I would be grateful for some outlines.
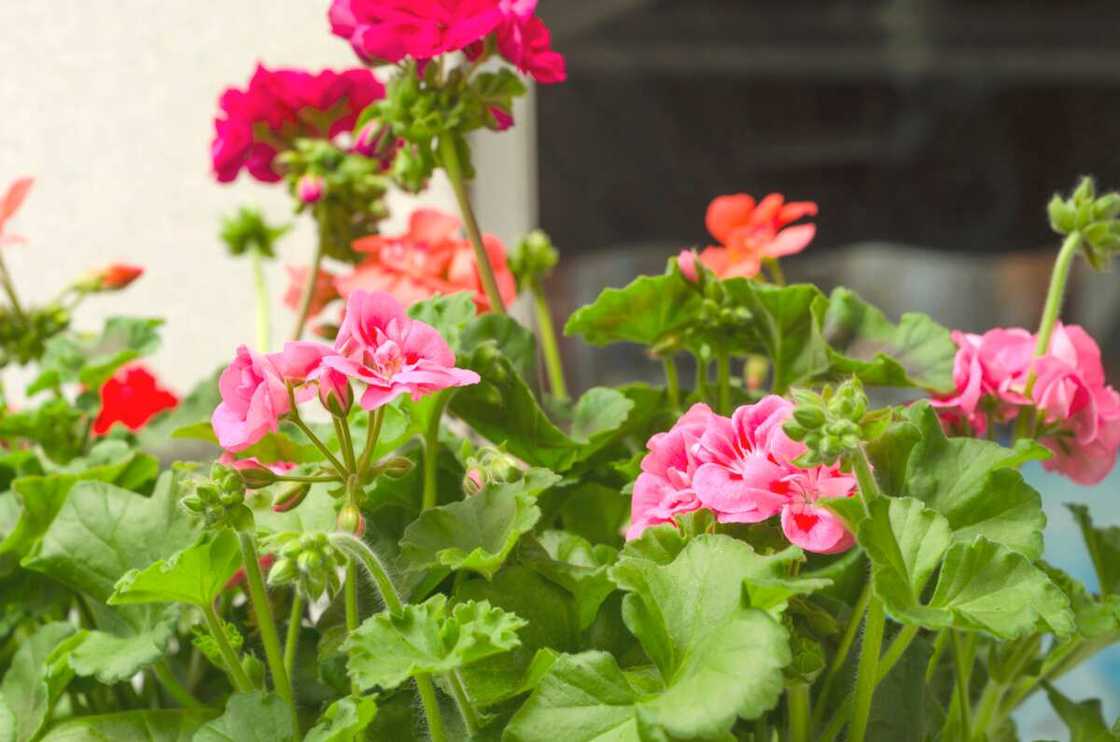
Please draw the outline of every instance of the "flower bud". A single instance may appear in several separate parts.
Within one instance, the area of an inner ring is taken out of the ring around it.
[[[268,486],[278,481],[275,473],[266,468],[254,466],[238,470],[238,473],[245,487],[252,489],[257,489]]]
[[[463,480],[462,486],[465,493],[469,496],[477,495],[481,492],[485,485],[485,480],[481,469],[474,467],[467,470]]]
[[[297,196],[302,203],[311,204],[319,202],[323,197],[325,190],[325,182],[322,176],[309,173],[302,175],[297,184]]]
[[[311,487],[311,483],[296,483],[280,493],[274,501],[272,507],[273,512],[287,512],[299,506],[310,492]]]
[[[413,463],[410,459],[400,456],[394,456],[381,464],[379,468],[380,472],[392,478],[399,478],[404,476],[410,472],[413,467]]]
[[[80,291],[93,293],[117,291],[122,290],[139,278],[144,272],[143,267],[120,263],[116,263],[91,273],[75,283],[75,288]]]
[[[817,429],[823,426],[826,422],[827,418],[825,412],[820,408],[814,406],[810,407],[799,407],[795,409],[793,416],[797,423],[807,429]]]
[[[327,367],[318,378],[318,391],[320,402],[331,414],[337,417],[346,417],[353,403],[353,396],[348,377],[341,373]]]
[[[297,559],[299,571],[304,574],[309,574],[317,571],[323,562],[322,555],[317,551],[305,550],[300,553]]]
[[[698,283],[700,279],[700,274],[698,268],[699,259],[696,250],[692,249],[681,250],[677,258],[677,264],[683,276],[689,281],[693,283]]]
[[[181,502],[184,508],[193,513],[200,514],[205,510],[205,505],[200,497],[197,494],[184,497]]]
[[[500,132],[505,131],[512,127],[514,123],[514,118],[511,112],[499,106],[490,106],[488,110],[490,115],[490,120],[487,125],[491,130]]]
[[[272,568],[269,572],[267,580],[269,586],[275,587],[287,584],[294,580],[298,575],[298,569],[296,563],[290,558],[281,558],[275,562]]]
[[[336,522],[339,530],[360,537],[364,534],[365,526],[364,518],[358,508],[351,504],[347,504],[341,509]]]

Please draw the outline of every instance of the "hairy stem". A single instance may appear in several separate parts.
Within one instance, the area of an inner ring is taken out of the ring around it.
[[[452,670],[446,677],[458,710],[460,714],[469,737],[473,739],[477,735],[481,725],[481,720],[476,710],[470,700],[463,683],[461,675],[458,670]]]
[[[389,577],[388,572],[381,560],[365,542],[351,534],[337,532],[330,535],[332,544],[348,555],[351,561],[355,561],[363,567],[373,582],[385,606],[392,612],[399,612],[403,605],[399,594]]]
[[[863,742],[866,734],[874,692],[879,678],[880,651],[885,625],[885,614],[882,601],[873,595],[869,602],[858,665],[858,674],[848,738],[848,742]]]
[[[284,658],[272,610],[260,568],[254,535],[246,530],[238,532],[248,588],[274,686],[278,695],[292,706],[292,712],[295,717],[292,689],[284,663]]]
[[[678,369],[675,358],[671,355],[665,355],[662,359],[667,391],[670,405],[674,410],[680,410],[680,386]]]
[[[536,317],[537,330],[550,387],[552,394],[557,400],[564,401],[568,399],[568,392],[564,373],[562,360],[553,324],[553,318],[547,297],[538,283],[534,282],[531,289]]]
[[[353,635],[359,625],[359,613],[357,597],[357,566],[352,559],[346,569],[344,592],[346,627],[349,635]],[[360,689],[355,680],[351,679],[351,695],[357,698],[360,694]]]
[[[165,659],[162,659],[151,666],[154,676],[172,698],[184,708],[200,708],[202,705],[175,676]]]
[[[435,404],[429,424],[423,435],[423,470],[422,509],[427,510],[436,506],[438,499],[438,458],[440,425],[443,412],[449,400],[449,396],[445,393],[441,393]]]
[[[253,691],[253,685],[243,668],[237,654],[229,643],[222,621],[218,616],[212,604],[206,603],[202,608],[208,628],[217,645],[229,675],[236,691],[243,693]]]
[[[293,591],[292,604],[288,622],[284,652],[284,667],[290,679],[292,675],[300,634],[304,605],[304,598],[298,589]]]
[[[456,141],[452,136],[440,137],[439,148],[440,161],[449,179],[460,209],[469,240],[474,250],[480,278],[492,311],[501,314],[505,314],[505,308],[471,203]]]
[[[253,277],[256,300],[256,337],[258,350],[263,353],[268,352],[271,347],[271,330],[270,299],[267,284],[264,273],[262,256],[258,250],[252,249],[250,253],[250,261]]]
[[[427,719],[429,734],[432,742],[446,742],[446,737],[435,689],[429,674],[417,674],[415,678],[418,693]]]
[[[1050,283],[1038,332],[1035,353],[1035,358],[1042,357],[1049,349],[1052,335],[1059,317],[1063,303],[1071,267],[1081,243],[1081,234],[1077,231],[1067,236],[1060,250],[1052,271]],[[1028,375],[1024,396],[1030,397],[1036,378],[1036,374],[1033,368]]]
[[[833,686],[846,661],[856,637],[869,601],[871,596],[869,581],[864,587],[853,609],[841,641],[833,658],[818,695],[818,702],[814,710],[813,724],[818,725],[823,719],[823,715],[828,708],[828,700]]]
[[[962,640],[960,632],[950,629],[950,640],[953,646],[955,677],[955,690],[960,724],[961,740],[967,740],[971,739],[971,705],[969,683],[972,667],[972,656],[966,641]]]

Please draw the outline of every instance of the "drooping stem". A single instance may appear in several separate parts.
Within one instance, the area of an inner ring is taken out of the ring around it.
[[[293,703],[292,687],[284,663],[284,657],[271,607],[260,568],[254,535],[248,531],[238,531],[247,584],[265,652],[266,658],[277,694],[289,704]],[[294,716],[295,712],[293,704],[292,709]]]
[[[798,683],[787,688],[788,742],[809,742],[810,736],[810,686],[805,683]]]
[[[308,270],[305,283],[302,290],[296,322],[291,339],[298,341],[302,337],[309,315],[314,296],[324,254],[327,237],[327,228],[324,215],[316,212],[316,219],[318,223],[318,238]]]
[[[680,410],[680,386],[678,369],[675,358],[670,354],[666,354],[662,359],[667,391],[671,407],[675,410]]]
[[[471,203],[456,139],[450,136],[440,137],[439,146],[440,161],[447,175],[457,200],[469,240],[474,250],[480,278],[492,310],[500,314],[505,314],[505,308]]]
[[[249,252],[256,299],[256,336],[258,350],[264,354],[271,349],[271,330],[270,299],[267,284],[264,273],[262,256],[258,250],[252,248]]]
[[[950,629],[950,639],[953,647],[955,676],[955,688],[961,731],[960,739],[967,740],[971,738],[971,706],[969,684],[972,666],[972,659],[971,652],[957,630]]]
[[[729,351],[725,349],[720,349],[717,354],[718,409],[721,414],[730,414],[731,410],[730,357]]]
[[[446,675],[447,681],[469,737],[473,739],[478,733],[481,724],[481,720],[467,693],[460,674],[458,670],[454,670]]]
[[[357,597],[357,565],[352,559],[346,569],[344,590],[345,612],[346,623],[348,635],[353,635],[359,625],[359,613]],[[360,694],[360,689],[355,680],[351,679],[351,695],[357,698]]]
[[[249,692],[253,690],[253,685],[241,664],[237,654],[230,644],[223,625],[212,604],[206,603],[202,608],[208,628],[218,648],[235,689],[239,692]]]
[[[450,398],[444,391],[436,401],[431,419],[423,436],[423,472],[422,509],[427,510],[436,506],[438,499],[438,461],[440,425],[443,412]]]
[[[11,305],[12,309],[17,316],[23,318],[24,312],[13,282],[2,255],[0,253],[0,284],[2,284]]]
[[[293,591],[292,604],[287,629],[284,653],[284,667],[290,679],[293,670],[302,623],[304,600],[301,592],[297,589]]]
[[[867,730],[874,693],[879,677],[880,650],[885,626],[885,614],[882,601],[878,597],[872,596],[869,602],[866,618],[861,650],[857,667],[857,682],[853,704],[851,724],[847,738],[849,742],[863,742]]]
[[[351,560],[355,561],[364,568],[376,587],[384,605],[392,612],[399,612],[402,608],[402,602],[398,592],[389,577],[388,572],[378,556],[365,542],[351,534],[337,532],[330,535],[330,539],[333,545],[345,553]]]
[[[814,725],[819,724],[823,719],[823,715],[828,708],[828,700],[833,686],[847,659],[849,653],[854,643],[871,595],[869,581],[864,587],[852,611],[848,623],[821,687],[818,697],[818,702],[814,710]]]
[[[430,675],[426,674],[417,674],[415,678],[418,693],[427,719],[429,734],[432,742],[446,742],[446,736],[443,725],[442,717],[434,687]]]
[[[550,387],[552,394],[557,400],[564,401],[568,399],[568,392],[564,373],[562,360],[555,332],[551,310],[547,297],[539,284],[533,282],[531,289],[536,317],[537,330]]]
[[[174,675],[167,663],[166,658],[154,663],[151,668],[155,677],[173,699],[185,708],[200,708],[201,704]]]

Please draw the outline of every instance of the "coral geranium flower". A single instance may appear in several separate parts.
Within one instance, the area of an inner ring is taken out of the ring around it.
[[[18,211],[26,197],[33,183],[33,179],[26,177],[18,179],[11,183],[0,200],[0,246],[7,244],[12,244],[25,241],[21,236],[4,233],[5,223]]]
[[[754,197],[741,193],[716,197],[708,207],[705,221],[708,231],[721,245],[707,247],[699,256],[702,263],[721,278],[736,277],[753,277],[759,273],[763,258],[778,258],[798,253],[810,243],[815,235],[815,224],[793,225],[798,219],[817,214],[817,205],[812,202],[786,202],[781,194],[772,193],[756,203]]]

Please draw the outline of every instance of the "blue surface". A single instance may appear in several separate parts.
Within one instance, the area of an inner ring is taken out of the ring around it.
[[[1120,466],[1104,482],[1092,487],[1079,486],[1056,474],[1047,472],[1038,464],[1030,464],[1022,470],[1028,482],[1041,492],[1044,508],[1048,521],[1045,533],[1045,559],[1080,580],[1095,592],[1097,588],[1097,580],[1078,528],[1065,504],[1073,502],[1088,504],[1096,526],[1120,525]],[[1055,685],[1070,698],[1078,701],[1094,697],[1102,699],[1105,719],[1110,725],[1120,714],[1120,645],[1114,645],[1059,680]],[[1050,707],[1044,693],[1037,693],[1025,703],[1015,717],[1022,740],[1069,740],[1069,733]]]

